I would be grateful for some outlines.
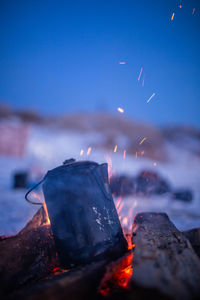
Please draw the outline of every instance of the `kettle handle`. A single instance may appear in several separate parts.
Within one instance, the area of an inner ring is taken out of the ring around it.
[[[31,192],[43,182],[45,178],[43,178],[43,179],[29,190],[25,195],[25,197],[26,201],[30,203],[30,204],[39,205],[44,205],[40,202],[34,202],[29,199],[28,196]]]

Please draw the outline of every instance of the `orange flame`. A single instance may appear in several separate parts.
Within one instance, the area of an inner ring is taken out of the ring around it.
[[[121,259],[116,262],[112,263],[108,266],[107,270],[101,282],[98,290],[101,295],[103,296],[107,296],[111,294],[117,289],[120,287],[120,288],[127,289],[129,288],[130,280],[132,276],[133,272],[133,267],[132,263],[133,259],[133,254],[132,252],[127,255]]]
[[[45,225],[49,225],[50,223],[49,215],[48,214],[47,207],[45,201],[42,201],[41,197],[38,193],[34,192],[32,192],[32,194],[35,198],[39,200],[43,206],[45,214],[45,223],[42,224]]]
[[[43,207],[45,212],[46,220],[44,224],[45,225],[50,225],[50,221],[47,209],[46,202],[43,202]]]

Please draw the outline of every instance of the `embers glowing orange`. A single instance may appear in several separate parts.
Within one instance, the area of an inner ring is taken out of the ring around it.
[[[115,262],[111,263],[108,267],[106,272],[101,282],[98,290],[101,295],[103,296],[107,296],[111,294],[113,292],[120,288],[127,289],[129,288],[130,282],[133,272],[133,267],[132,263],[133,259],[133,253],[131,252],[121,259]]]

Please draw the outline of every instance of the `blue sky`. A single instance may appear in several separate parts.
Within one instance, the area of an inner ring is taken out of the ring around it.
[[[88,111],[105,110],[118,113],[116,107],[123,107],[126,115],[134,119],[146,121],[161,125],[183,123],[200,127],[200,61],[199,57],[200,49],[200,1],[190,0],[186,1],[174,0],[159,1],[155,0],[120,1],[116,0],[86,1],[53,1],[47,0],[23,1],[1,0],[0,6],[0,102],[7,103],[17,109],[26,108],[49,114],[62,114],[77,111]],[[156,94],[149,103],[145,103],[154,92]],[[138,78],[142,66],[143,71],[139,83]],[[125,60],[124,66],[118,63]],[[173,22],[170,18],[175,13]],[[194,7],[196,11],[192,14]],[[144,76],[144,87],[142,85]]]

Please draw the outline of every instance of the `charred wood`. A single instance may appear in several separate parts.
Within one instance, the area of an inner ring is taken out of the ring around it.
[[[184,231],[183,234],[187,237],[195,251],[200,258],[200,228],[195,228],[197,229],[187,230],[189,231]]]
[[[5,294],[32,282],[36,282],[48,274],[58,263],[53,239],[50,226],[45,224],[46,220],[43,208],[41,208],[27,225],[16,236],[6,237],[1,237],[0,242],[0,293]]]
[[[193,249],[188,239],[175,227],[166,214],[162,213],[142,213],[135,216],[132,239],[135,244],[134,258],[133,262],[134,270],[132,278],[132,286],[142,287],[146,289],[155,289],[167,296],[171,297],[173,299],[197,299],[200,294],[200,261]]]

